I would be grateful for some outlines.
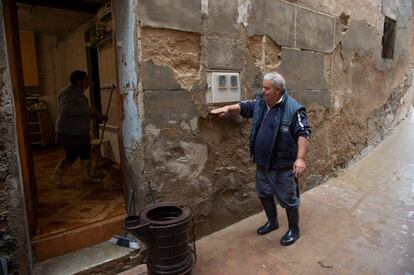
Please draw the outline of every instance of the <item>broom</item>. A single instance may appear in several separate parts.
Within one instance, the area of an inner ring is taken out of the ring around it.
[[[125,228],[123,236],[118,235],[114,235],[109,241],[111,243],[120,246],[126,247],[132,249],[138,249],[140,248],[139,244],[137,240],[129,239],[127,236],[128,232]],[[128,198],[127,215],[130,216],[130,212],[132,208],[133,199],[133,195],[134,191],[130,189],[128,193]]]
[[[98,150],[98,154],[96,160],[95,166],[94,166],[92,171],[92,175],[95,176],[97,175],[97,169],[99,164],[102,160],[103,158],[101,155],[101,149],[104,138],[104,135],[106,128],[107,121],[103,121],[103,125],[102,130],[97,148]],[[112,96],[115,88],[116,88],[115,84],[112,84],[111,87],[109,99],[107,104],[106,109],[105,115],[108,116],[112,99]]]

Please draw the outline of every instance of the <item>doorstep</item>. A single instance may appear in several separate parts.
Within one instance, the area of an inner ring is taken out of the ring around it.
[[[85,274],[116,274],[138,265],[143,261],[143,250],[134,250],[112,244],[108,242],[104,242],[99,244],[85,248],[57,257],[42,262],[35,265],[34,270],[34,275],[63,275],[76,274],[80,275]]]
[[[34,256],[37,262],[41,262],[52,258],[76,251],[80,249],[94,245],[102,242],[107,241],[117,234],[122,234],[123,230],[123,224],[125,216],[124,214],[114,217],[66,231],[54,234],[43,236],[36,236],[33,238],[32,245]]]

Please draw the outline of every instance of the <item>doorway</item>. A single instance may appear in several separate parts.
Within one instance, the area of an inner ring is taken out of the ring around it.
[[[116,50],[112,36],[113,22],[110,3],[106,0],[98,1],[77,1],[77,6],[67,5],[70,1],[40,1],[38,6],[35,1],[17,1],[16,8],[19,28],[14,31],[13,36],[19,43],[21,59],[21,77],[20,102],[23,118],[19,122],[27,134],[27,138],[20,138],[27,148],[27,168],[31,184],[25,184],[26,201],[31,200],[27,204],[34,256],[38,262],[110,239],[113,235],[122,231],[122,222],[125,215],[124,190],[122,183],[119,128],[121,121],[121,103],[117,89]],[[91,105],[96,110],[108,114],[109,119],[105,126],[102,122],[92,124],[92,159],[101,183],[82,183],[79,161],[75,162],[63,178],[68,188],[59,188],[51,178],[57,164],[64,156],[64,148],[54,143],[54,124],[57,114],[58,92],[69,84],[69,74],[75,70],[84,70],[94,82],[85,92]]]

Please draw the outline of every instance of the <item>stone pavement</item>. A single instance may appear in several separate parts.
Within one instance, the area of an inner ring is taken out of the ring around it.
[[[324,184],[302,194],[301,219],[301,237],[293,246],[283,247],[278,242],[287,229],[286,215],[278,206],[280,228],[264,236],[257,236],[255,230],[266,220],[263,213],[257,214],[201,239],[197,243],[198,260],[193,270],[193,275],[235,274],[239,275],[264,274],[400,274],[405,275],[414,274],[414,117],[405,121],[380,145],[366,157],[347,169],[337,177],[331,179]],[[144,274],[144,266],[139,266],[122,274]]]

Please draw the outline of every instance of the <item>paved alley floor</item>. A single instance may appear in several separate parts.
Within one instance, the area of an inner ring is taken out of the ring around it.
[[[302,194],[301,199],[300,219],[301,237],[293,246],[283,247],[278,242],[287,229],[286,214],[278,207],[280,228],[264,236],[256,236],[256,228],[264,223],[265,219],[264,213],[257,214],[213,234],[200,239],[197,243],[198,260],[193,270],[193,275],[236,274],[360,274],[414,274],[414,117],[401,123],[387,139],[366,157],[347,169],[337,177],[331,179],[324,184]],[[138,274],[143,267],[138,267],[122,274]]]

